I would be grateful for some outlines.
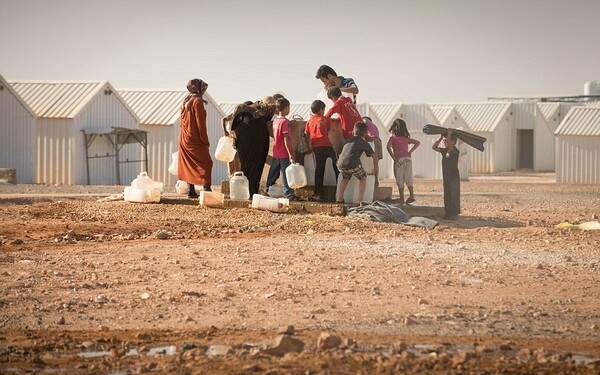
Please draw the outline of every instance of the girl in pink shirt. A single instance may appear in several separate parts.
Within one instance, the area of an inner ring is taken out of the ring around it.
[[[394,172],[401,202],[409,204],[415,201],[414,195],[412,161],[411,156],[421,143],[419,141],[411,138],[404,120],[400,119],[396,119],[390,128],[391,136],[387,144],[387,150],[394,161]],[[410,194],[408,199],[404,202],[404,186],[406,183]],[[409,149],[411,143],[413,146]]]

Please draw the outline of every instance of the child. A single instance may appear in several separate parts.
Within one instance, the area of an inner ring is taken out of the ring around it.
[[[367,175],[360,162],[360,158],[363,152],[369,157],[373,158],[374,169],[372,174],[378,175],[378,160],[377,156],[365,139],[367,131],[367,125],[363,122],[357,122],[354,126],[353,132],[354,136],[346,140],[338,160],[337,166],[342,175],[342,181],[341,181],[338,195],[336,199],[336,203],[344,203],[343,199],[345,191],[350,180],[353,175],[359,180],[359,186],[358,203],[362,202],[366,186],[366,181]]]
[[[452,133],[452,129],[449,128],[446,136],[443,135],[433,144],[432,149],[442,154],[442,167],[443,177],[445,214],[444,219],[449,220],[455,220],[460,211],[460,179],[458,167],[459,151],[455,146],[457,138],[456,134]],[[440,148],[439,145],[443,139],[445,142],[445,148]]]
[[[285,170],[293,161],[292,141],[290,134],[290,125],[289,121],[285,116],[289,115],[290,107],[290,102],[285,98],[278,98],[275,105],[277,113],[277,117],[273,121],[273,135],[274,139],[273,150],[273,160],[268,174],[267,185],[267,191],[270,186],[274,185],[281,174],[285,197],[292,201],[296,201],[300,199],[288,185]]]
[[[363,122],[365,122],[367,126],[367,133],[366,138],[367,142],[374,142],[374,150],[379,160],[383,159],[382,146],[382,142],[379,136],[379,131],[377,127],[373,122],[370,117],[364,116],[362,118]],[[379,188],[379,182],[378,175],[375,175],[375,188]]]
[[[333,114],[337,113],[339,115],[344,137],[345,140],[349,138],[353,137],[354,124],[358,122],[362,122],[362,118],[359,113],[351,98],[342,96],[340,88],[335,86],[329,88],[327,93],[330,100],[334,101],[334,104],[325,116],[331,118]]]
[[[414,195],[413,176],[412,162],[411,155],[420,145],[419,141],[411,138],[404,120],[400,119],[396,119],[389,130],[392,134],[386,146],[388,152],[394,161],[394,173],[399,192],[399,198],[402,203],[409,204],[415,201]],[[409,198],[404,202],[404,185],[406,184],[409,190]],[[408,148],[409,144],[413,145],[410,150]]]
[[[323,181],[327,159],[331,157],[336,180],[339,174],[336,164],[336,154],[331,142],[327,136],[331,127],[331,119],[324,117],[325,107],[325,103],[320,100],[315,100],[311,105],[311,111],[313,115],[306,124],[305,129],[305,138],[307,142],[309,150],[313,150],[315,158],[315,178],[314,194],[311,200],[320,201],[323,188]]]

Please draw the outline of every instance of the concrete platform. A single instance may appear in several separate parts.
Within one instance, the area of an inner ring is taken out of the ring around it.
[[[17,183],[16,180],[16,169],[0,168],[0,184],[10,184],[14,185]]]

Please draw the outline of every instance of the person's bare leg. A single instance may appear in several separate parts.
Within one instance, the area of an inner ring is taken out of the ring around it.
[[[414,187],[412,186],[408,186],[409,192],[409,197],[406,202],[409,203],[411,203],[415,201],[414,194]]]
[[[340,187],[338,195],[336,198],[336,201],[339,202],[343,201],[344,195],[344,193],[350,181],[350,178],[346,179],[342,179],[342,180],[340,183]]]
[[[399,198],[402,203],[403,205],[404,203],[404,189],[403,185],[401,188],[400,186],[398,187],[399,193]]]
[[[366,178],[359,181],[358,204],[359,202],[359,204],[363,201],[364,195],[366,188]]]

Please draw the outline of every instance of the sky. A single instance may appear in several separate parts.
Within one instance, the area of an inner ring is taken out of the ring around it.
[[[217,102],[242,102],[281,92],[293,102],[311,102],[323,86],[314,76],[321,64],[331,65],[339,75],[354,78],[360,89],[358,101],[376,103],[403,102],[407,103],[484,101],[491,96],[549,96],[582,95],[585,81],[600,80],[600,0],[343,0],[256,0],[252,1],[156,0],[0,0],[0,73],[6,80],[79,80],[108,81],[117,88],[183,89],[190,78],[200,78],[209,83],[208,91]]]

